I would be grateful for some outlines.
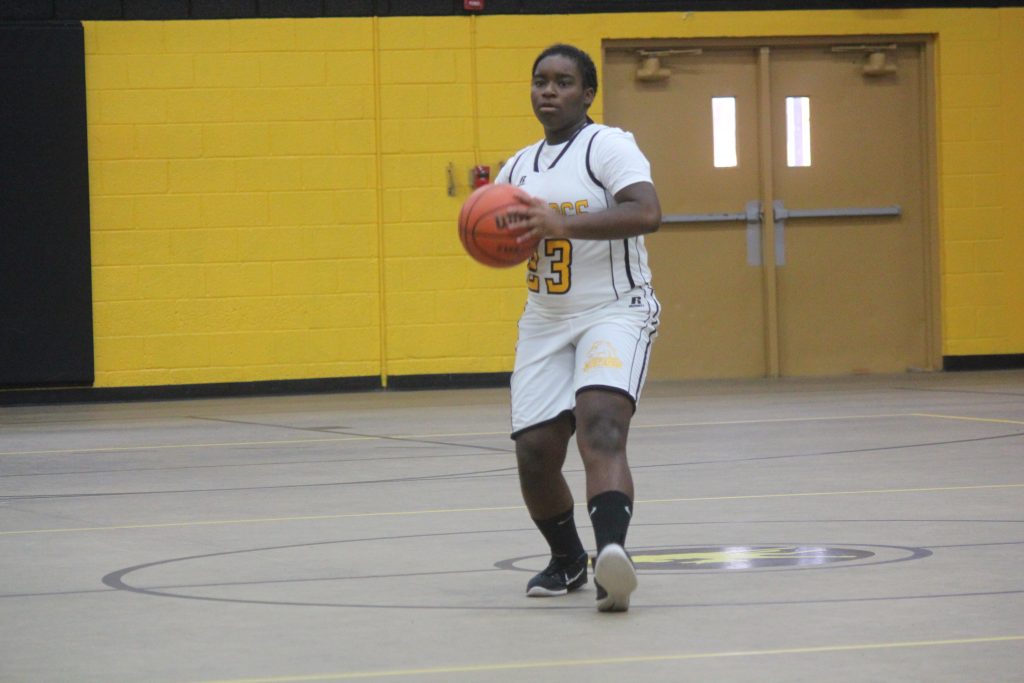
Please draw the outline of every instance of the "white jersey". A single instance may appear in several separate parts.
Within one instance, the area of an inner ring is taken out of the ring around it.
[[[533,196],[541,198],[565,215],[597,212],[615,205],[614,194],[636,182],[652,182],[649,163],[637,146],[632,133],[591,122],[565,143],[551,146],[543,140],[519,151],[499,172],[495,182],[513,183]],[[613,240],[543,239],[527,267],[528,303],[556,315],[572,314],[615,301],[632,290],[650,284],[651,277],[643,235]]]

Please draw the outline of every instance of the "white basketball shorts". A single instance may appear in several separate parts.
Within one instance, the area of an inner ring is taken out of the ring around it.
[[[520,319],[514,369],[511,380],[512,438],[528,429],[551,421],[575,407],[577,393],[584,388],[605,388],[628,395],[635,407],[646,378],[652,344],[657,333],[660,306],[650,286],[643,286],[632,290],[609,304],[572,316],[553,316],[529,304]]]

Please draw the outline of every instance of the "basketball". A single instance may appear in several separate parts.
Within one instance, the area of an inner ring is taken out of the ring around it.
[[[466,200],[461,208],[458,223],[460,241],[468,254],[481,264],[492,267],[510,267],[521,263],[532,256],[537,242],[519,244],[515,240],[522,232],[506,214],[510,209],[528,204],[531,198],[526,192],[509,184],[489,184],[476,189]]]

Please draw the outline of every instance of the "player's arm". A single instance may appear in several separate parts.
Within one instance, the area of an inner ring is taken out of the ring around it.
[[[528,229],[518,238],[518,242],[528,242],[543,238],[560,238],[602,240],[627,238],[656,231],[660,227],[662,212],[654,184],[647,182],[637,182],[623,188],[614,195],[617,204],[602,211],[565,216],[553,209],[541,199],[535,198],[531,205],[516,213],[522,222],[517,225]]]

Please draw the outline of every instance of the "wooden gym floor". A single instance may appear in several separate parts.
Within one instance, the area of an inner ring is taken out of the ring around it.
[[[515,475],[505,390],[432,391],[0,408],[0,680],[7,682],[416,681],[1020,681],[1024,662],[1024,371],[823,379],[650,384],[631,432],[630,455],[637,486],[636,516],[628,538],[641,581],[628,614],[597,614],[592,585],[563,599],[525,598],[525,582],[546,563],[545,546],[522,507]],[[566,469],[575,493],[582,497],[582,469],[573,450]],[[582,505],[576,518],[589,549],[594,541]]]

